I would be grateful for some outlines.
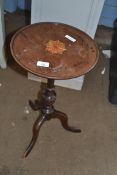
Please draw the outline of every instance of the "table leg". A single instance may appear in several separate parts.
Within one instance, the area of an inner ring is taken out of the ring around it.
[[[55,118],[59,119],[64,129],[68,130],[68,131],[80,133],[82,131],[80,129],[72,127],[68,125],[68,118],[66,114],[60,111],[55,110],[54,113],[50,116],[50,120],[52,117],[54,119]]]
[[[24,158],[28,156],[28,155],[31,151],[35,144],[39,134],[39,131],[42,125],[46,119],[46,115],[44,114],[43,114],[39,117],[38,117],[33,126],[33,130],[31,131],[33,131],[33,135],[30,143],[25,152],[23,156]]]
[[[39,100],[33,100],[35,101],[29,100],[29,104],[34,111],[40,110],[41,108],[41,104]]]

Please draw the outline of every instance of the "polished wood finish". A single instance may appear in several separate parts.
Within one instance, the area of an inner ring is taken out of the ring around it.
[[[62,112],[58,111],[54,108],[54,104],[56,99],[56,95],[54,87],[54,80],[61,79],[67,79],[77,77],[87,72],[92,69],[95,65],[98,59],[98,50],[93,40],[86,34],[78,29],[68,25],[59,23],[45,23],[40,23],[31,25],[24,28],[18,31],[13,37],[10,45],[12,54],[17,63],[27,70],[37,75],[48,79],[46,90],[41,94],[41,98],[33,102],[29,100],[29,103],[34,110],[40,110],[40,115],[34,123],[32,133],[32,137],[31,141],[24,154],[24,157],[27,157],[30,152],[35,144],[38,137],[39,133],[41,127],[44,122],[53,118],[59,119],[63,128],[69,131],[78,133],[82,130],[68,126],[68,118],[66,114]],[[37,67],[37,61],[49,62],[49,67]],[[65,37],[66,34],[77,40],[73,42]],[[52,43],[52,48],[50,47]],[[50,49],[55,49],[54,51]]]
[[[14,36],[11,42],[11,48],[12,54],[16,61],[23,67],[28,71],[29,71],[39,76],[47,78],[56,79],[67,79],[77,77],[84,74],[93,68],[96,63],[98,59],[98,50],[93,40],[86,34],[80,30],[71,26],[59,23],[37,23],[39,24],[34,24],[26,27],[17,32]],[[50,40],[57,41],[64,43],[66,50],[61,54],[53,54],[47,51],[47,45]],[[51,63],[50,64],[49,68],[43,67],[37,67],[37,61],[42,61]],[[76,42],[73,42],[65,37],[65,35],[68,35],[76,39]]]

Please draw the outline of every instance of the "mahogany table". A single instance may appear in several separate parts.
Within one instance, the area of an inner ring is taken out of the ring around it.
[[[40,99],[34,101],[34,102],[30,101],[30,104],[34,110],[40,110],[40,115],[35,122],[33,126],[33,131],[32,139],[24,154],[24,157],[27,157],[30,152],[35,144],[41,127],[44,122],[52,118],[58,118],[60,121],[64,129],[73,132],[81,132],[81,130],[68,126],[68,119],[66,114],[55,109],[53,105],[56,99],[56,94],[54,88],[54,80],[63,80],[81,76],[81,75],[85,74],[93,68],[97,62],[98,58],[98,51],[97,47],[95,43],[87,34],[76,28],[66,24],[50,22],[43,22],[41,23],[33,24],[25,27],[17,32],[13,37],[10,45],[12,54],[17,63],[21,66],[26,70],[32,73],[41,77],[47,78],[48,82],[47,81],[47,86]]]

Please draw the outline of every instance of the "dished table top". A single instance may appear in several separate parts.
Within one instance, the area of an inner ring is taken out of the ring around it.
[[[97,62],[98,58],[98,50],[96,45],[94,41],[87,34],[76,28],[66,24],[50,22],[41,22],[43,23],[38,23],[27,26],[18,31],[13,37],[10,45],[12,54],[17,63],[25,69],[30,72],[41,77],[53,79],[68,79],[77,77],[85,74],[93,68]]]

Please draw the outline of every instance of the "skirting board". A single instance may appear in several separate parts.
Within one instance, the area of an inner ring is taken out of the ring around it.
[[[57,80],[55,81],[55,85],[67,88],[78,90],[82,90],[82,88],[84,80],[84,75],[81,76],[77,78],[66,80]],[[47,82],[47,79],[43,78],[41,78],[29,72],[28,73],[28,79],[31,80],[37,81],[40,82]]]

